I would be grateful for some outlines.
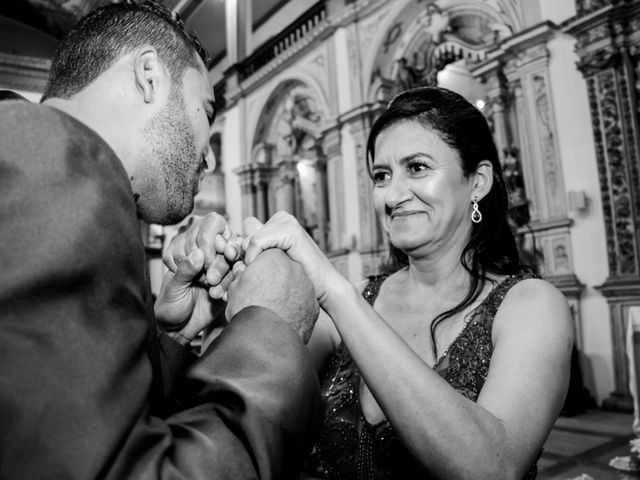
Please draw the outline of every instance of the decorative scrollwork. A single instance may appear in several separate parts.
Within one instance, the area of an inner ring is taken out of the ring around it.
[[[536,74],[532,76],[533,89],[535,97],[536,115],[539,127],[539,138],[541,149],[543,165],[550,194],[555,199],[558,193],[558,175],[556,161],[556,156],[554,134],[554,129],[548,96],[548,89],[544,76]]]
[[[608,180],[607,167],[603,142],[603,136],[600,127],[600,120],[597,89],[597,82],[596,77],[591,77],[587,79],[587,85],[589,104],[591,112],[592,127],[594,138],[599,181],[601,190],[602,204],[604,219],[609,268],[610,272],[616,272],[617,256],[617,252],[615,244],[615,237],[613,223],[613,217],[610,191],[608,187]]]
[[[604,163],[605,170],[600,172],[603,197],[603,207],[606,202],[605,214],[607,227],[607,241],[612,271],[621,274],[632,274],[637,273],[635,249],[635,231],[632,216],[632,199],[629,182],[629,167],[626,160],[629,152],[625,149],[624,129],[620,104],[617,89],[618,85],[616,71],[608,70],[597,76],[597,92],[589,92],[596,94],[599,101],[597,106],[602,127],[601,134],[597,135],[597,141],[601,146],[597,149],[598,161]],[[600,130],[599,124],[596,128]]]
[[[623,124],[625,128],[624,134],[629,141],[627,141],[627,163],[629,170],[630,189],[632,193],[632,198],[634,203],[635,217],[635,222],[640,222],[640,171],[638,165],[638,152],[637,147],[639,139],[638,134],[634,127],[635,117],[637,114],[637,99],[635,104],[631,101],[634,97],[634,92],[637,96],[637,80],[634,84],[634,76],[638,77],[632,68],[627,70],[626,67],[624,71],[619,77],[619,84],[622,95],[620,100],[622,106]]]
[[[577,67],[582,73],[586,77],[596,74],[604,70],[618,66],[621,62],[621,55],[617,48],[613,47],[606,47],[597,51],[584,55],[577,63]]]

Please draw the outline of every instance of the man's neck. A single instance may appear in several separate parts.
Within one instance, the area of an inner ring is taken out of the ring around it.
[[[128,172],[128,162],[131,157],[131,150],[128,141],[127,129],[123,127],[124,115],[119,115],[102,102],[86,98],[83,95],[79,94],[70,99],[50,98],[44,101],[43,105],[57,109],[69,115],[84,124],[91,129],[97,134],[108,144],[118,157]]]

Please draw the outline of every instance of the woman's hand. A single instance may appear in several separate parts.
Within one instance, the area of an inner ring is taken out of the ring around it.
[[[280,210],[272,216],[262,227],[254,217],[249,217],[245,222],[245,231],[247,235],[242,244],[245,265],[250,265],[262,251],[272,248],[277,248],[282,250],[292,259],[302,264],[306,275],[311,281],[315,289],[316,297],[321,305],[335,292],[339,292],[343,285],[349,285],[346,279],[336,270],[317,245],[295,218],[290,214]]]

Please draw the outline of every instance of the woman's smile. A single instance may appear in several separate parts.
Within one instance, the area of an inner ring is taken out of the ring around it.
[[[408,211],[394,212],[391,213],[391,218],[395,219],[396,218],[403,218],[415,215],[426,214],[426,211],[413,210],[412,211]]]

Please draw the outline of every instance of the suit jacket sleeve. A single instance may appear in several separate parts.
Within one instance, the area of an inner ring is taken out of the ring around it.
[[[115,155],[96,134],[72,118],[46,107],[19,102],[0,103],[0,335],[0,479],[194,479],[295,478],[320,422],[318,382],[306,349],[289,326],[269,310],[254,307],[243,310],[203,355],[188,369],[181,390],[181,409],[164,418],[149,414],[149,399],[152,371],[146,346],[152,316],[144,270],[145,257],[129,180]]]

